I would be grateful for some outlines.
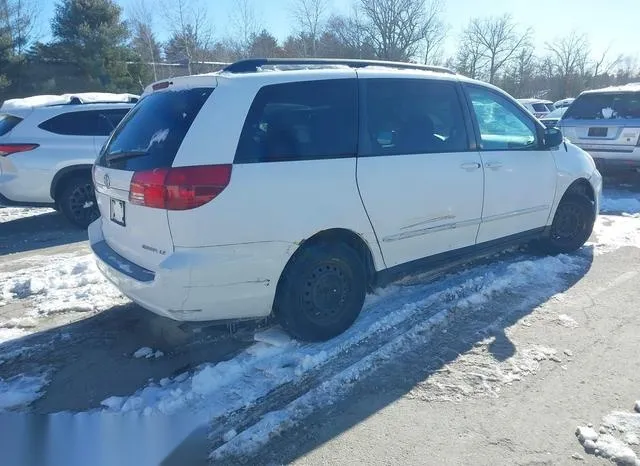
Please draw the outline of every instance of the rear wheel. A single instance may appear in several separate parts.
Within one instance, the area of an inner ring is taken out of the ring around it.
[[[319,244],[306,247],[296,255],[288,265],[278,286],[274,313],[283,327],[297,339],[309,341],[323,341],[339,335],[352,325],[362,309],[366,293],[367,283],[365,267],[356,251],[344,244]]]
[[[95,196],[94,188],[92,183],[90,177],[75,177],[65,182],[64,186],[60,191],[58,198],[56,199],[59,209],[70,222],[76,226],[83,229],[99,217],[99,212]]]
[[[590,236],[592,232],[595,219],[594,203],[588,198],[579,194],[566,194],[561,201],[557,209],[550,229],[549,236],[543,239],[541,245],[545,252],[553,254],[573,252],[583,246]]]

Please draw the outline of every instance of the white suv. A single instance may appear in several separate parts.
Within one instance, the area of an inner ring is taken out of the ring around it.
[[[598,209],[602,180],[589,154],[564,141],[558,129],[547,129],[505,93],[496,88],[438,68],[404,64],[338,60],[259,60],[241,61],[218,73],[179,78],[150,85],[137,105],[118,126],[96,162],[93,172],[101,218],[89,226],[89,239],[101,270],[122,292],[147,309],[175,320],[194,321],[260,318],[273,314],[296,338],[321,341],[343,332],[357,318],[368,290],[412,272],[533,240],[551,253],[575,251],[589,238]]]
[[[95,204],[94,189],[91,183],[91,168],[101,148],[114,128],[138,100],[138,96],[130,94],[81,93],[56,96],[36,96],[5,101],[0,109],[0,204],[16,206],[54,207],[58,209],[75,225],[85,228],[100,215]]]

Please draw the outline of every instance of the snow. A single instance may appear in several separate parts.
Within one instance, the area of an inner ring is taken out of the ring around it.
[[[587,440],[596,441],[599,434],[591,427],[578,427],[576,434],[580,442],[584,442]]]
[[[280,347],[288,346],[291,342],[291,338],[285,331],[278,327],[273,327],[263,331],[254,333],[254,340],[257,342],[262,342],[273,346]]]
[[[636,83],[630,83],[623,85],[606,87],[606,88],[584,91],[583,94],[599,93],[608,92],[614,93],[623,92],[640,92],[640,82]]]
[[[604,417],[598,434],[592,427],[578,427],[576,434],[586,452],[610,459],[620,465],[640,466],[640,460],[630,445],[638,445],[640,441],[640,413],[632,412],[614,411]]]
[[[631,193],[619,191],[608,191],[606,196],[602,196],[600,204],[600,211],[604,213],[617,213],[640,214],[640,195],[632,196]]]
[[[42,395],[42,391],[44,387],[48,382],[48,375],[46,373],[36,376],[30,376],[22,374],[13,377],[9,379],[4,379],[0,377],[0,412],[24,407],[28,405],[37,399]]]
[[[5,341],[25,335],[28,332],[15,330],[36,327],[38,320],[51,314],[63,312],[90,313],[105,310],[128,301],[114,286],[107,282],[96,266],[93,256],[89,254],[79,256],[71,254],[59,254],[54,256],[32,256],[25,260],[25,267],[9,272],[0,272],[0,306],[10,304],[25,303],[29,309],[20,317],[0,321],[0,339]]]
[[[565,314],[559,314],[556,319],[556,322],[560,325],[569,328],[576,328],[578,327],[578,323],[572,317]]]
[[[53,209],[45,208],[20,208],[6,207],[0,206],[0,224],[2,223],[14,221],[23,218],[25,218],[47,214],[55,212]]]
[[[89,92],[87,93],[82,93],[55,95],[39,95],[23,98],[5,100],[0,109],[4,111],[19,109],[29,109],[38,107],[69,104],[75,96],[83,103],[103,103],[107,102],[122,103],[130,102],[132,99],[140,97],[133,94],[119,94],[95,92]]]
[[[133,357],[137,359],[144,358],[148,359],[153,358],[157,359],[165,355],[163,352],[159,350],[155,351],[148,347],[142,347],[133,353]]]
[[[640,247],[640,222],[639,218],[625,215],[620,216],[612,215],[600,215],[594,227],[595,242],[589,244],[593,245],[597,254],[607,253],[622,247]]]
[[[232,429],[224,434],[223,439],[224,442],[228,442],[230,441],[238,435],[236,431],[237,430]]]

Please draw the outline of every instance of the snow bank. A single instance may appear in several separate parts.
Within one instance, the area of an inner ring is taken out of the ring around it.
[[[17,408],[23,407],[31,403],[37,399],[42,395],[42,391],[44,387],[48,382],[48,377],[46,374],[37,376],[29,376],[22,374],[5,380],[0,377],[0,412]]]
[[[24,263],[29,265],[15,271],[0,273],[0,306],[27,300],[31,309],[21,317],[0,321],[0,327],[7,329],[22,329],[36,326],[39,319],[58,312],[78,312],[82,313],[102,311],[111,307],[128,302],[113,285],[107,282],[96,266],[93,256],[89,254],[77,256],[66,253],[54,256],[37,256],[28,258]],[[13,336],[23,336],[24,332],[12,330],[0,334],[6,340]]]
[[[46,214],[56,212],[52,209],[44,208],[20,208],[4,207],[0,206],[0,224],[24,218]]]
[[[614,411],[603,418],[599,433],[590,427],[577,427],[576,435],[586,452],[608,459],[620,465],[633,466],[640,466],[640,460],[630,445],[638,445],[640,441],[640,413],[632,412]]]
[[[611,190],[607,192],[602,196],[600,206],[600,211],[604,213],[615,213],[640,214],[640,194],[636,194],[624,191],[619,191]]]
[[[596,253],[606,253],[624,247],[640,247],[640,219],[635,217],[628,216],[604,215],[600,215],[594,227],[595,242],[591,243],[595,248]]]

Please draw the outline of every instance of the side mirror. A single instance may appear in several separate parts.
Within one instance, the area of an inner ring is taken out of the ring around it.
[[[557,147],[563,143],[564,139],[563,135],[560,129],[556,127],[546,128],[544,132],[544,140],[543,144],[545,148],[552,148]]]

